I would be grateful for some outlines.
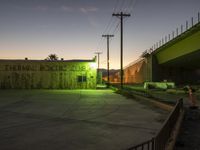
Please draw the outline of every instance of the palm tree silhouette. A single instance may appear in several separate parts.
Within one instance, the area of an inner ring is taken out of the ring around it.
[[[49,60],[53,61],[58,60],[58,56],[55,54],[52,54],[48,55],[48,57],[44,60]]]

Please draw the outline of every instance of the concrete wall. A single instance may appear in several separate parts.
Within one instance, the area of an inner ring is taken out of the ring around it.
[[[120,72],[116,72],[116,73],[110,76],[110,82],[113,83],[120,83]],[[107,77],[104,77],[104,80],[107,81]]]
[[[133,83],[142,83],[146,81],[152,81],[152,73],[151,60],[152,62],[150,55],[149,57],[140,59],[135,62],[132,63],[126,67],[125,66],[124,73],[124,81],[125,85],[127,82],[128,84]],[[120,81],[120,72],[117,72],[117,73],[110,77],[111,82],[115,83],[119,83]]]
[[[21,88],[24,89],[36,89],[40,88],[45,89],[66,89],[64,88],[70,89],[81,88],[79,89],[86,88],[96,88],[96,63],[91,61],[86,62],[86,61],[81,62],[75,61],[41,61],[21,60],[0,60],[0,88],[3,89]],[[80,82],[81,77],[83,77],[83,82]]]
[[[137,62],[136,62],[124,69],[124,83],[142,83],[146,81],[151,81],[151,61],[150,57],[149,57],[141,59]]]

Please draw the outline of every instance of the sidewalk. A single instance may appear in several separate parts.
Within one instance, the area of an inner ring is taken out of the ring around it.
[[[187,107],[186,110],[185,118],[184,118],[181,130],[177,140],[175,150],[200,150],[200,141],[199,143],[200,137],[200,109],[198,109],[194,110]]]
[[[155,91],[157,92],[152,92],[153,95],[158,98],[167,102],[167,101],[172,102],[180,98],[183,98],[184,102],[184,105],[186,109],[184,120],[183,120],[180,132],[176,142],[175,148],[173,149],[178,150],[200,150],[200,108],[196,109],[191,109],[189,108],[189,104],[188,95],[186,94],[171,94],[163,92],[159,92]],[[200,106],[200,92],[196,93],[195,94],[197,98],[197,105]]]

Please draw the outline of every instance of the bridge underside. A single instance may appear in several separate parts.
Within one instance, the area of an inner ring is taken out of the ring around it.
[[[161,66],[166,67],[173,67],[180,68],[191,69],[195,69],[200,68],[200,50],[196,51],[192,53],[185,55],[169,61],[161,65]]]
[[[169,61],[165,63],[159,65],[157,64],[153,71],[154,77],[153,81],[161,81],[166,80],[175,82],[177,84],[199,84],[200,82],[200,50],[199,50],[192,53],[188,54],[185,55]]]

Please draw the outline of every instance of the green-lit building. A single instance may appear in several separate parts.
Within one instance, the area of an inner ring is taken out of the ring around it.
[[[96,88],[96,76],[97,74],[96,59],[88,60],[58,60],[54,61],[46,60],[27,60],[29,59],[21,60],[7,60],[3,59],[5,60],[0,60],[0,88],[3,89],[92,89]]]

